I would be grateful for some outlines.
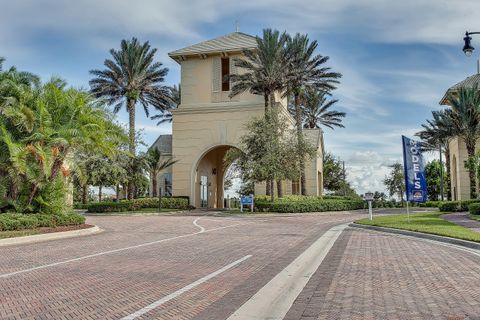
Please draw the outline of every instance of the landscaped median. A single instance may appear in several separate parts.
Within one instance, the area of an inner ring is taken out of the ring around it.
[[[287,196],[277,199],[272,202],[269,197],[261,196],[263,197],[255,197],[255,211],[260,212],[292,213],[316,212],[337,211],[344,211],[362,209],[366,206],[365,201],[359,198],[340,197],[334,198],[325,198],[313,196]]]
[[[410,218],[406,214],[382,216],[376,217],[372,220],[366,219],[361,219],[354,222],[358,224],[405,230],[413,231],[436,235],[471,241],[480,242],[480,233],[474,231],[450,222],[440,217],[442,215],[446,212],[429,212],[427,213],[420,213],[410,214]]]
[[[23,236],[35,235],[37,234],[75,230],[91,227],[85,224],[85,217],[74,213],[62,214],[32,214],[10,213],[0,214],[0,239]]]

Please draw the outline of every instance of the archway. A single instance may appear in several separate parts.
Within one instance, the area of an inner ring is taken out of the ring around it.
[[[197,162],[194,172],[194,197],[193,201],[196,208],[224,208],[224,180],[227,169],[224,159],[227,151],[235,147],[228,145],[220,145],[211,148],[205,152],[203,154]]]

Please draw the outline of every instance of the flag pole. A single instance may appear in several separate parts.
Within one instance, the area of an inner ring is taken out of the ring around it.
[[[408,205],[406,205],[407,211],[407,218],[409,224],[410,222],[410,215],[409,204],[408,197],[407,195],[407,200],[406,204]]]

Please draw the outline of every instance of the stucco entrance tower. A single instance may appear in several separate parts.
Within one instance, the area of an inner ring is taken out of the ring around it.
[[[196,207],[223,208],[224,190],[223,182],[226,169],[223,162],[224,155],[231,148],[239,148],[239,138],[245,133],[244,124],[253,117],[261,117],[264,112],[263,96],[245,93],[230,99],[229,95],[232,84],[225,80],[227,75],[237,72],[232,59],[242,56],[242,49],[256,49],[256,38],[238,31],[221,37],[171,52],[169,56],[181,65],[181,104],[173,112],[171,153],[178,162],[171,169],[172,194],[176,196],[189,196],[191,204]],[[316,195],[322,192],[322,134],[320,130],[307,130],[309,139],[315,142],[319,149],[319,157],[309,164],[307,176],[309,194]],[[284,181],[285,194],[291,194],[296,188],[292,182]],[[277,95],[277,103],[287,115],[286,100]],[[265,188],[259,185],[254,189],[257,195],[265,194]],[[159,137],[154,145],[162,149]],[[289,116],[289,125],[293,125],[293,119]]]

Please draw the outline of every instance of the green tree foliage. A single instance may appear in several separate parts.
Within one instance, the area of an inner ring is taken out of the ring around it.
[[[38,78],[28,73],[18,71],[14,68],[0,73],[0,185],[7,186],[0,190],[0,208],[9,209],[24,212],[57,212],[62,210],[64,202],[64,182],[71,173],[71,164],[69,160],[75,149],[100,150],[105,153],[112,152],[112,147],[108,142],[109,119],[101,108],[97,107],[88,93],[67,87],[65,82],[58,78],[41,85]]]
[[[339,159],[337,159],[330,153],[325,153],[323,161],[323,185],[325,190],[330,191],[337,191],[341,190],[343,186],[344,176],[343,168],[342,163]]]
[[[129,151],[134,157],[136,154],[135,131],[135,118],[136,106],[138,102],[142,105],[146,115],[149,116],[149,106],[161,111],[168,109],[172,102],[169,87],[162,85],[168,72],[168,68],[162,68],[162,63],[153,61],[157,49],[152,49],[148,41],[142,44],[135,37],[130,40],[122,40],[120,50],[111,49],[110,53],[113,59],[106,59],[104,63],[106,70],[93,70],[89,72],[95,77],[90,81],[91,91],[97,98],[105,99],[106,103],[114,106],[114,112],[117,113],[124,105],[129,115]],[[129,189],[129,199],[133,196],[134,190],[131,185]]]
[[[441,194],[442,172],[445,172],[441,166],[439,160],[434,160],[430,162],[425,166],[425,171],[427,186],[427,191],[429,201],[434,201],[439,200]],[[447,181],[444,176],[443,186],[446,187]]]
[[[401,201],[403,206],[404,199],[405,187],[404,173],[403,166],[399,161],[389,166],[391,169],[390,173],[385,177],[383,181],[388,191],[390,196],[397,196]]]
[[[299,178],[298,159],[296,155],[296,141],[295,133],[288,130],[284,124],[286,120],[284,116],[274,113],[273,110],[269,116],[249,121],[246,126],[246,134],[240,138],[241,151],[237,149],[231,149],[227,154],[227,161],[235,160],[242,173],[243,180],[256,182],[269,181],[286,180],[284,179],[294,180]],[[309,147],[308,154],[312,157],[316,155],[316,151],[314,147]],[[271,199],[274,200],[274,193],[271,191]]]
[[[285,50],[288,74],[286,84],[287,88],[286,95],[293,95],[293,113],[296,123],[297,133],[297,137],[299,149],[297,152],[300,158],[299,164],[301,173],[300,186],[301,194],[306,194],[305,167],[305,159],[301,156],[302,152],[301,148],[304,139],[302,125],[304,123],[303,114],[300,101],[302,93],[306,90],[317,92],[328,92],[335,89],[335,84],[339,83],[337,79],[341,77],[341,74],[331,71],[331,69],[325,65],[329,58],[328,56],[316,55],[315,52],[318,46],[317,41],[311,41],[306,34],[301,34],[297,33],[294,37],[287,37]]]
[[[302,105],[301,107],[303,124],[304,128],[320,128],[323,126],[332,129],[336,127],[344,128],[345,127],[342,123],[343,118],[345,118],[347,113],[329,109],[339,101],[335,99],[331,100],[327,100],[328,95],[324,92],[319,91],[309,88],[304,91],[301,96]]]

